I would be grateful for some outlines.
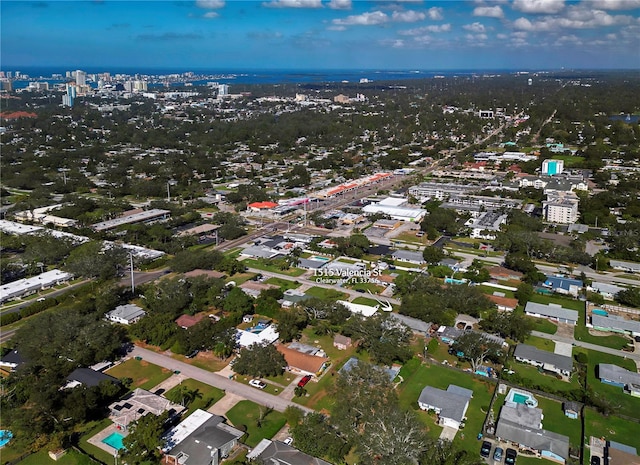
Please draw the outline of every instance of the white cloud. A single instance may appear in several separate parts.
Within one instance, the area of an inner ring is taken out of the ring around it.
[[[589,5],[588,6],[592,8],[606,10],[626,10],[640,8],[640,0],[589,0],[585,6]]]
[[[376,11],[372,12],[368,12],[358,15],[352,15],[342,19],[334,19],[332,22],[333,24],[338,26],[361,25],[367,26],[372,25],[377,25],[385,23],[389,21],[389,17],[384,13],[380,11]]]
[[[469,41],[472,42],[481,41],[479,42],[486,41],[489,37],[485,34],[466,34],[465,38]]]
[[[433,43],[433,38],[427,35],[423,35],[425,36],[419,36],[414,38],[414,42],[419,45],[428,45],[432,43]]]
[[[572,7],[565,17],[546,17],[540,20],[532,21],[523,17],[519,18],[511,24],[515,30],[534,31],[558,31],[566,29],[591,29],[601,27],[606,27],[620,25],[629,25],[635,21],[634,17],[623,15],[610,15],[604,11],[600,10],[594,10],[578,7]]]
[[[607,39],[613,41],[617,40],[617,35],[614,33],[609,33],[611,34],[607,34],[606,37]]]
[[[449,32],[451,29],[451,24],[447,23],[446,24],[436,25],[430,25],[422,27],[406,30],[397,32],[401,35],[415,36],[419,36],[428,33],[434,33]]]
[[[396,22],[415,22],[424,20],[426,16],[425,13],[412,10],[405,11],[393,11],[391,19]]]
[[[350,0],[330,0],[327,6],[332,9],[351,9],[352,7],[352,1]]]
[[[206,12],[202,17],[207,19],[211,19],[219,17],[219,15],[218,13],[213,11],[208,11],[210,12]]]
[[[444,18],[443,13],[443,9],[439,7],[432,7],[427,10],[427,13],[429,17],[429,19],[436,21],[441,20]]]
[[[499,35],[498,33],[496,37],[501,40],[503,40],[507,39],[508,36],[506,34],[500,33]]]
[[[484,25],[478,22],[473,22],[475,23],[465,25],[464,24],[463,29],[476,33],[484,33],[486,29]]]
[[[197,0],[196,2],[196,6],[200,8],[209,9],[217,9],[221,8],[225,6],[225,0]]]
[[[269,7],[280,8],[322,8],[321,0],[272,0],[269,2],[264,2],[263,6]]]
[[[473,16],[489,17],[498,18],[504,18],[504,13],[501,7],[496,5],[497,6],[482,6],[476,7],[473,11]]]
[[[513,5],[513,9],[526,13],[543,14],[552,14],[560,12],[565,7],[564,0],[514,0]]]

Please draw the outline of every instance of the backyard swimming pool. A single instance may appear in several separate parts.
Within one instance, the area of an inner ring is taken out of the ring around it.
[[[310,256],[309,259],[312,260],[325,262],[329,262],[331,259],[326,257],[318,256],[317,256],[313,255],[315,256]]]
[[[525,405],[525,406],[534,408],[538,406],[538,402],[532,394],[526,391],[511,389],[508,394],[505,402],[508,403]]]
[[[12,438],[13,436],[10,430],[0,430],[0,448],[4,447]]]
[[[118,450],[124,449],[123,440],[123,435],[117,432],[114,432],[105,438],[100,442],[102,442],[115,449]]]

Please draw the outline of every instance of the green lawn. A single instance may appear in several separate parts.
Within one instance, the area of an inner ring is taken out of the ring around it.
[[[261,408],[266,408],[247,400],[242,400],[227,412],[227,416],[234,426],[240,428],[245,425],[247,435],[243,442],[250,447],[254,447],[264,438],[271,439],[282,427],[286,422],[283,414],[274,410],[267,414],[259,428],[257,425],[257,421],[260,415]]]
[[[544,429],[570,437],[570,443],[571,447],[579,448],[581,444],[581,430],[580,419],[571,419],[566,416],[563,411],[561,402],[545,398],[541,396],[536,396],[538,403],[538,407],[543,410],[544,417],[542,423]]]
[[[524,343],[533,346],[541,350],[549,351],[554,353],[555,345],[554,341],[547,339],[539,337],[534,336],[528,336]]]
[[[79,446],[83,451],[101,462],[108,464],[112,463],[113,459],[113,455],[87,442],[87,440],[113,423],[108,419],[104,419],[99,422],[93,422],[88,424],[84,434],[80,437]]]
[[[322,299],[340,300],[344,300],[348,298],[347,294],[340,292],[334,289],[319,287],[315,286],[305,291],[305,294],[310,296],[315,297]]]
[[[556,304],[560,305],[565,308],[572,309],[580,312],[584,311],[585,307],[585,302],[570,298],[557,296],[558,295],[545,295],[535,294],[531,297],[531,301],[543,304]]]
[[[245,266],[261,270],[268,271],[284,275],[291,276],[300,276],[305,273],[305,270],[297,268],[291,268],[287,270],[281,270],[279,267],[272,265],[253,259],[246,259],[242,261]]]
[[[513,361],[509,366],[518,376],[524,380],[523,387],[536,387],[544,392],[557,393],[560,395],[564,392],[580,388],[578,377],[575,373],[571,376],[571,381],[567,382],[559,379],[552,375],[539,372],[537,367],[523,363]],[[518,382],[517,378],[510,378],[510,375],[504,374],[504,378],[513,382]]]
[[[454,443],[473,454],[477,454],[479,445],[476,436],[481,431],[495,386],[493,383],[480,379],[469,374],[439,365],[421,364],[419,359],[414,358],[405,364],[400,373],[404,380],[398,388],[400,404],[403,408],[418,410],[417,401],[423,388],[428,385],[445,390],[451,383],[474,391],[474,395],[466,414],[467,419],[465,428],[459,431],[455,438]],[[420,417],[430,430],[435,426],[431,417],[426,412],[419,412]]]
[[[189,390],[193,390],[197,389],[202,396],[197,398],[188,406],[188,410],[184,416],[186,417],[197,409],[201,409],[205,410],[218,401],[225,395],[224,391],[204,383],[189,378],[182,381],[180,385],[176,386],[165,393],[166,398],[173,399],[173,395],[179,391],[181,386],[186,386]]]
[[[384,287],[373,283],[354,282],[356,283],[348,283],[344,286],[354,290],[360,290],[365,292],[369,291],[374,294],[378,294],[384,290]],[[355,278],[356,282],[359,278]]]
[[[132,358],[108,370],[105,372],[112,376],[120,379],[125,378],[131,378],[133,381],[131,388],[140,388],[148,390],[151,389],[172,375],[171,371],[156,365],[151,364],[144,360],[138,360]]]
[[[271,383],[269,379],[260,378],[264,383],[265,381],[266,387],[262,390],[265,392],[274,395],[279,395],[283,390],[282,386]],[[234,378],[235,381],[248,385],[250,380],[253,379],[251,376],[247,376],[236,374]]]
[[[636,398],[624,393],[622,388],[603,383],[596,377],[596,368],[599,363],[603,363],[614,364],[635,372],[636,370],[635,363],[631,360],[618,356],[576,347],[575,351],[587,352],[588,362],[587,383],[596,393],[610,401],[618,412],[628,416],[640,419],[640,398]],[[637,430],[640,431],[640,425]]]
[[[545,318],[538,318],[528,317],[528,320],[533,323],[533,330],[550,334],[555,334],[557,331],[557,325]]]
[[[585,443],[589,443],[590,436],[601,437],[634,447],[640,450],[640,427],[638,423],[622,419],[622,418],[612,415],[605,417],[593,409],[587,408],[585,411]],[[628,415],[630,413],[624,412]]]
[[[290,289],[294,289],[300,287],[300,283],[295,282],[285,279],[273,277],[266,280],[265,283],[279,286],[283,292]]]
[[[365,305],[374,306],[378,305],[378,303],[375,299],[364,297],[357,297],[351,301],[352,303]]]

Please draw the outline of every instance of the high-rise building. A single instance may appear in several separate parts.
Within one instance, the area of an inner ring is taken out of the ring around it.
[[[78,69],[75,73],[75,77],[76,83],[78,86],[82,86],[86,85],[86,78],[87,76],[85,72]]]
[[[579,214],[578,215],[579,198],[574,192],[568,192],[552,191],[547,194],[547,200],[543,201],[543,211],[546,221],[553,223],[568,224],[572,224],[577,222]]]
[[[73,107],[74,102],[74,98],[69,94],[67,93],[62,95],[62,105],[68,107]]]

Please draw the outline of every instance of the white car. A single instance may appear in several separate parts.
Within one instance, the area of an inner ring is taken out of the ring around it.
[[[249,385],[256,388],[260,389],[264,389],[267,385],[263,382],[258,379],[253,379],[249,381]]]
[[[292,437],[288,437],[282,442],[287,445],[291,445],[293,442],[294,441]]]

